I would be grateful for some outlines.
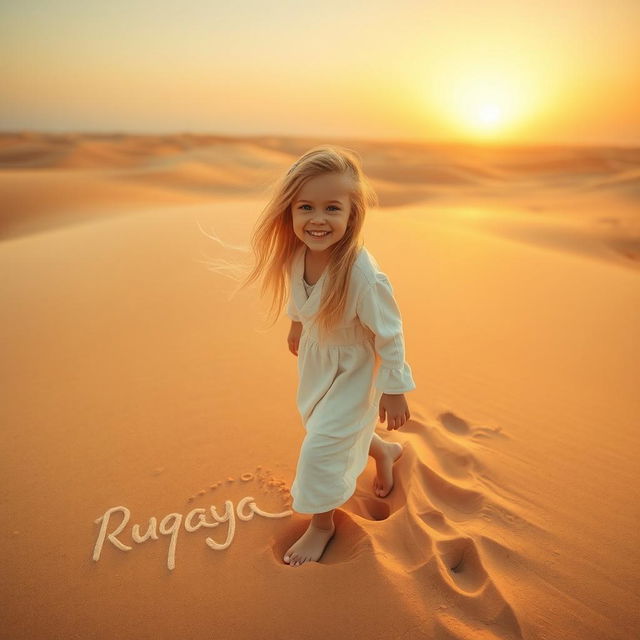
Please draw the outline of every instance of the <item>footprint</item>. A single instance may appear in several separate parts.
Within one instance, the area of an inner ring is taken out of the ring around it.
[[[415,473],[419,473],[422,477],[421,486],[425,488],[427,494],[432,503],[440,510],[448,515],[448,511],[454,510],[459,513],[468,514],[473,514],[482,509],[485,501],[484,495],[476,490],[464,488],[454,484],[437,473],[424,464],[418,463],[415,468]]]
[[[485,437],[493,437],[498,436],[507,437],[501,427],[495,427],[477,426],[473,427],[464,419],[451,412],[444,412],[437,417],[445,429],[451,433],[460,436],[468,436],[472,439],[476,440]]]
[[[349,499],[344,508],[358,516],[371,521],[382,521],[387,519],[391,514],[390,502],[386,499],[379,498],[356,491],[356,493]]]
[[[449,525],[443,513],[435,509],[428,509],[428,510],[416,513],[416,515],[422,519],[429,527],[440,533],[448,535],[457,534],[457,531]]]
[[[448,575],[456,586],[461,590],[469,594],[479,591],[488,581],[488,575],[479,556],[476,544],[471,537],[456,537],[447,540],[437,541],[435,545],[439,558]]]
[[[514,609],[498,588],[484,566],[478,550],[478,546],[473,539],[466,537],[458,537],[435,542],[435,555],[440,568],[440,574],[458,592],[470,599],[469,608],[473,606],[475,620],[491,627],[492,633],[486,638],[523,638],[522,628]],[[470,636],[464,635],[451,637],[476,637],[476,629]],[[459,617],[451,616],[449,622],[459,621]],[[508,571],[511,560],[505,565],[504,570]],[[484,638],[484,634],[477,636]]]
[[[449,431],[457,435],[469,435],[471,431],[469,424],[461,418],[450,412],[445,412],[438,417],[442,425]]]
[[[503,432],[502,427],[484,427],[480,426],[478,427],[474,427],[471,437],[472,440],[478,440],[484,438],[494,438],[498,437],[503,438],[508,438],[507,434]]]
[[[463,480],[473,480],[479,466],[478,462],[471,452],[468,444],[452,438],[446,433],[436,427],[425,427],[422,433],[422,438],[428,445],[431,452],[436,458],[443,472],[448,476]]]

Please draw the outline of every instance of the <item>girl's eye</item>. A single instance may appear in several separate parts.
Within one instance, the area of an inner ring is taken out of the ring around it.
[[[334,205],[330,205],[329,208],[331,209],[340,210],[339,207],[338,207]],[[302,209],[305,207],[310,207],[310,205],[305,204],[303,205],[302,205],[298,208]]]

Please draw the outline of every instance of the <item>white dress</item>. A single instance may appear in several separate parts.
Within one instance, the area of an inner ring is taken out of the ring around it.
[[[314,285],[305,287],[304,276],[306,244],[296,250],[291,267],[291,292],[286,313],[290,318],[303,324],[298,353],[299,384],[296,401],[306,432],[298,459],[295,478],[290,491],[293,498],[292,508],[299,513],[321,513],[340,506],[354,494],[358,476],[366,469],[369,448],[378,418],[379,403],[382,393],[402,393],[416,389],[410,366],[406,363],[401,316],[389,281],[367,249],[362,247],[353,265],[344,316],[322,346],[317,342],[317,328],[310,322],[318,309],[327,268]]]

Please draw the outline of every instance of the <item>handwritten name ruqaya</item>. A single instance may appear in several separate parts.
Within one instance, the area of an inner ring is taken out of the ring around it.
[[[226,541],[220,545],[208,536],[205,541],[208,546],[215,550],[223,550],[229,547],[234,537],[236,524],[235,515],[242,521],[252,520],[255,514],[268,518],[281,518],[292,514],[291,509],[278,513],[268,513],[257,506],[253,497],[247,496],[239,501],[235,511],[231,500],[225,500],[225,511],[223,515],[219,515],[212,504],[209,509],[214,521],[207,521],[205,517],[205,508],[194,508],[187,515],[184,521],[184,527],[187,532],[193,532],[202,527],[214,528],[225,522],[229,523]],[[116,536],[120,534],[130,519],[130,510],[123,506],[117,506],[109,509],[93,522],[101,524],[99,533],[93,550],[93,560],[97,562],[100,557],[105,538],[117,548],[123,551],[129,551],[133,548],[121,542]],[[175,567],[175,554],[177,539],[183,516],[179,513],[169,513],[161,521],[159,527],[160,535],[171,536],[169,546],[167,560],[167,568],[172,571]],[[141,536],[139,523],[132,526],[132,537],[135,543],[142,543],[149,539],[158,540],[158,532],[157,521],[156,517],[150,517],[148,527],[145,533]],[[112,513],[121,512],[124,516],[123,520],[113,532],[107,534],[107,529]],[[248,505],[248,513],[244,513],[245,505]],[[194,524],[194,518],[198,518]]]

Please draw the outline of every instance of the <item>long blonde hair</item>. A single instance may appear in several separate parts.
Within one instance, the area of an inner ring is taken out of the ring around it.
[[[239,289],[243,288],[263,275],[260,291],[261,295],[271,296],[270,313],[276,310],[271,327],[277,321],[291,291],[287,291],[294,255],[303,243],[294,233],[291,206],[295,197],[304,184],[314,177],[328,173],[346,174],[351,178],[352,186],[350,193],[351,207],[348,224],[343,237],[332,246],[319,308],[315,317],[321,337],[339,322],[344,312],[352,266],[363,243],[363,227],[367,208],[378,205],[378,197],[362,170],[360,155],[351,149],[333,145],[320,145],[310,149],[291,165],[287,172],[273,183],[271,198],[262,211],[251,233],[251,244],[256,264]]]

